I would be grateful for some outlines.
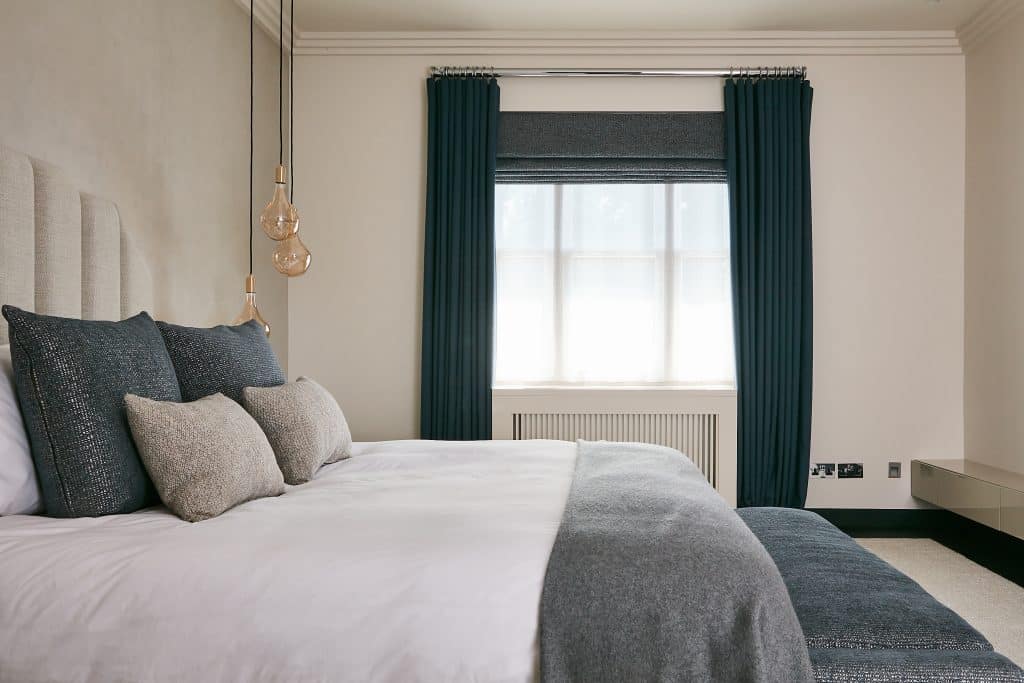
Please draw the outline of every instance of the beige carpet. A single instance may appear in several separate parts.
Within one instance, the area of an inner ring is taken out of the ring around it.
[[[985,636],[993,645],[995,649],[1019,665],[1024,666],[1024,589],[930,539],[865,538],[857,539],[859,543],[916,581],[936,598],[961,616]]]

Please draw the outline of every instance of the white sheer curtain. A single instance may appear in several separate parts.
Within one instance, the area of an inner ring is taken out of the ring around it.
[[[714,184],[498,185],[496,191],[497,292],[495,350],[495,383],[500,384],[627,384],[732,385],[734,381],[728,239],[728,209],[726,185]]]

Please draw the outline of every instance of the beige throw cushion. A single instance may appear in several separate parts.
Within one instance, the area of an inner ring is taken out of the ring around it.
[[[259,424],[272,446],[285,481],[289,484],[299,484],[309,481],[322,465],[346,458],[351,455],[352,438],[344,414],[331,394],[315,381],[301,376],[298,381],[275,387],[248,387],[243,390],[243,405]]]
[[[284,492],[284,483],[271,447],[259,426],[238,403],[219,393],[188,403],[157,401],[129,394],[124,399],[129,425],[140,456],[163,502],[180,518],[192,522],[209,519],[241,503],[258,498],[278,495]]]

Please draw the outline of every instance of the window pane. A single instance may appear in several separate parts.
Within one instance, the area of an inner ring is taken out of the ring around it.
[[[729,248],[728,192],[725,184],[680,184],[673,187],[673,241],[675,246],[674,303],[672,350],[672,381],[683,383],[715,383],[732,384],[734,379],[734,352],[733,348]]]
[[[565,380],[571,382],[650,382],[663,380],[664,337],[663,324],[663,260],[654,254],[638,256],[602,257],[570,256],[565,259],[565,286],[563,310],[565,330]]]
[[[541,382],[554,380],[555,345],[554,332],[554,187],[549,185],[502,185],[496,185],[496,291],[494,380],[503,383]]]
[[[688,251],[717,252],[728,255],[729,246],[729,211],[727,186],[721,183],[711,184],[677,184],[673,187],[674,241],[677,249]]]
[[[563,249],[571,251],[642,251],[663,250],[665,231],[664,219],[665,199],[665,187],[661,185],[616,184],[612,185],[563,185],[564,207]]]
[[[506,383],[553,381],[555,352],[553,296],[554,277],[551,253],[533,256],[510,256],[500,255],[497,261],[497,289],[495,339],[495,381]]]
[[[672,347],[672,381],[690,384],[732,384],[734,376],[734,356],[732,326],[730,272],[728,258],[677,259],[675,275],[674,324]]]
[[[496,219],[495,223],[496,237],[496,247],[499,251],[506,250],[539,249],[550,251],[554,246],[554,185],[518,185],[496,184],[495,191]]]

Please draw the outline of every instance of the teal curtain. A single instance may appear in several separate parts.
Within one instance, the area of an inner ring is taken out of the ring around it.
[[[805,79],[730,79],[725,84],[726,160],[731,207],[731,254],[738,403],[738,505],[743,506],[803,507],[806,497],[810,447],[812,368],[812,287],[809,131],[813,89]]]
[[[494,189],[500,90],[494,78],[445,77],[427,80],[428,119],[427,186],[424,258],[421,388],[421,438],[456,440],[490,439],[491,435],[491,383],[492,379],[495,260],[494,227]]]

